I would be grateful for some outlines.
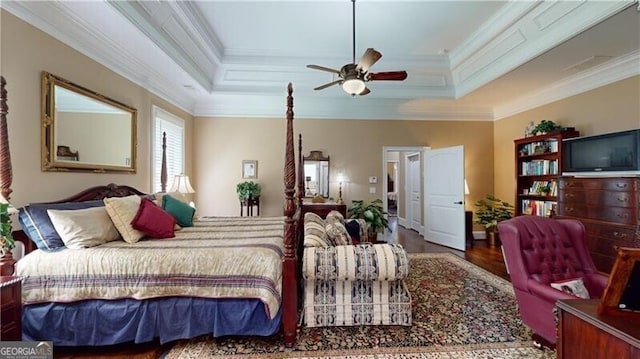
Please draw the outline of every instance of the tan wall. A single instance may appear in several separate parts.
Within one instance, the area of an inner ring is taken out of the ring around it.
[[[640,128],[640,75],[593,90],[537,108],[497,121],[494,131],[495,175],[495,193],[498,197],[511,203],[515,203],[515,158],[513,140],[523,137],[524,129],[531,120],[536,124],[544,119],[551,120],[565,127],[574,127],[584,136]]]
[[[474,200],[476,194],[489,193],[493,187],[493,155],[493,122],[467,122],[338,120],[317,120],[299,119],[294,121],[295,134],[302,133],[304,151],[306,155],[312,150],[320,150],[330,157],[330,196],[337,197],[338,185],[335,181],[335,175],[342,170],[351,181],[343,185],[343,198],[348,205],[354,199],[369,200],[382,197],[382,180],[386,180],[386,169],[382,161],[382,146],[427,146],[438,148],[463,144],[465,148],[466,173],[469,186],[476,189],[469,199]],[[282,215],[283,193],[283,170],[285,119],[280,119],[196,118],[194,122],[194,159],[198,210],[201,215],[239,215],[240,208],[235,191],[236,184],[241,181],[241,160],[258,160],[258,182],[262,185],[261,214],[270,215]],[[377,195],[368,194],[370,176],[378,176]]]
[[[125,184],[147,191],[151,188],[150,144],[151,140],[150,128],[151,106],[156,104],[187,120],[186,136],[187,144],[191,143],[192,117],[110,70],[7,12],[2,10],[0,15],[1,37],[0,69],[7,82],[9,112],[8,117],[8,127],[13,169],[12,201],[17,207],[30,202],[61,199],[90,186],[112,183]],[[137,109],[138,113],[137,159],[138,169],[136,175],[118,174],[66,173],[40,172],[40,110],[41,90],[40,77],[43,70],[59,76]],[[192,149],[187,146],[187,165],[186,172],[190,173],[192,166]]]

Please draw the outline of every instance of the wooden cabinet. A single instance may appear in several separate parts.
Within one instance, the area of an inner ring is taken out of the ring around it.
[[[344,218],[347,218],[347,209],[346,204],[328,203],[316,203],[304,202],[302,206],[302,215],[304,219],[304,213],[310,212],[314,213],[318,215],[324,219],[329,212],[333,210],[337,210],[342,214]]]
[[[559,310],[559,320],[557,350],[557,359],[571,359],[575,358],[586,359],[607,359],[611,358],[622,359],[640,358],[640,320],[636,317],[628,317],[601,315],[597,315],[598,299],[591,300],[572,299],[574,300],[561,300],[556,304]]]
[[[554,212],[557,204],[557,179],[562,170],[562,139],[580,136],[578,131],[565,131],[556,133],[528,137],[514,140],[516,164],[516,193],[515,214],[520,215],[524,214],[548,216]]]
[[[587,244],[595,264],[598,270],[609,273],[615,261],[617,252],[615,248],[619,246],[628,247],[640,247],[640,177],[564,177],[559,177],[558,188],[558,218],[571,218],[580,220],[585,226]]]
[[[0,276],[0,341],[20,341],[22,336],[21,317],[22,308],[21,303],[21,278],[13,276]]]

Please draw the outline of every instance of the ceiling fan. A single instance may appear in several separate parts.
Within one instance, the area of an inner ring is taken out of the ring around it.
[[[407,71],[397,71],[373,73],[368,72],[369,68],[375,64],[383,55],[371,47],[367,49],[357,64],[355,62],[355,53],[356,49],[355,38],[355,0],[351,0],[353,11],[353,30],[352,34],[353,40],[353,54],[352,63],[344,65],[340,70],[330,68],[317,65],[306,65],[309,68],[334,73],[338,75],[340,79],[334,81],[317,87],[313,90],[321,90],[337,84],[341,85],[344,91],[353,96],[358,95],[367,95],[370,91],[365,84],[365,82],[372,81],[401,81],[407,78]]]

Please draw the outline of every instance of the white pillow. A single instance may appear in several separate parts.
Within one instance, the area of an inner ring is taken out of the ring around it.
[[[92,208],[73,210],[58,210],[48,209],[47,213],[56,231],[59,235],[67,248],[78,249],[100,245],[109,241],[115,240],[121,237],[112,222],[104,207],[92,207]]]
[[[550,285],[554,288],[583,299],[590,299],[590,296],[585,286],[582,278],[578,278],[576,279],[572,279],[558,282],[550,283]]]
[[[144,233],[133,228],[131,224],[138,211],[142,199],[136,195],[132,195],[125,197],[119,197],[105,198],[104,201],[106,210],[117,230],[125,241],[129,243],[135,243],[144,237]]]

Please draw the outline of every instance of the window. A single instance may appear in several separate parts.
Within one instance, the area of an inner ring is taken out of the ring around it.
[[[167,175],[167,191],[171,186],[175,176],[184,173],[184,155],[185,151],[184,146],[184,120],[154,105],[153,110],[153,139],[152,164],[153,180],[152,187],[154,192],[161,192],[162,143],[163,132],[166,133],[166,153]]]

